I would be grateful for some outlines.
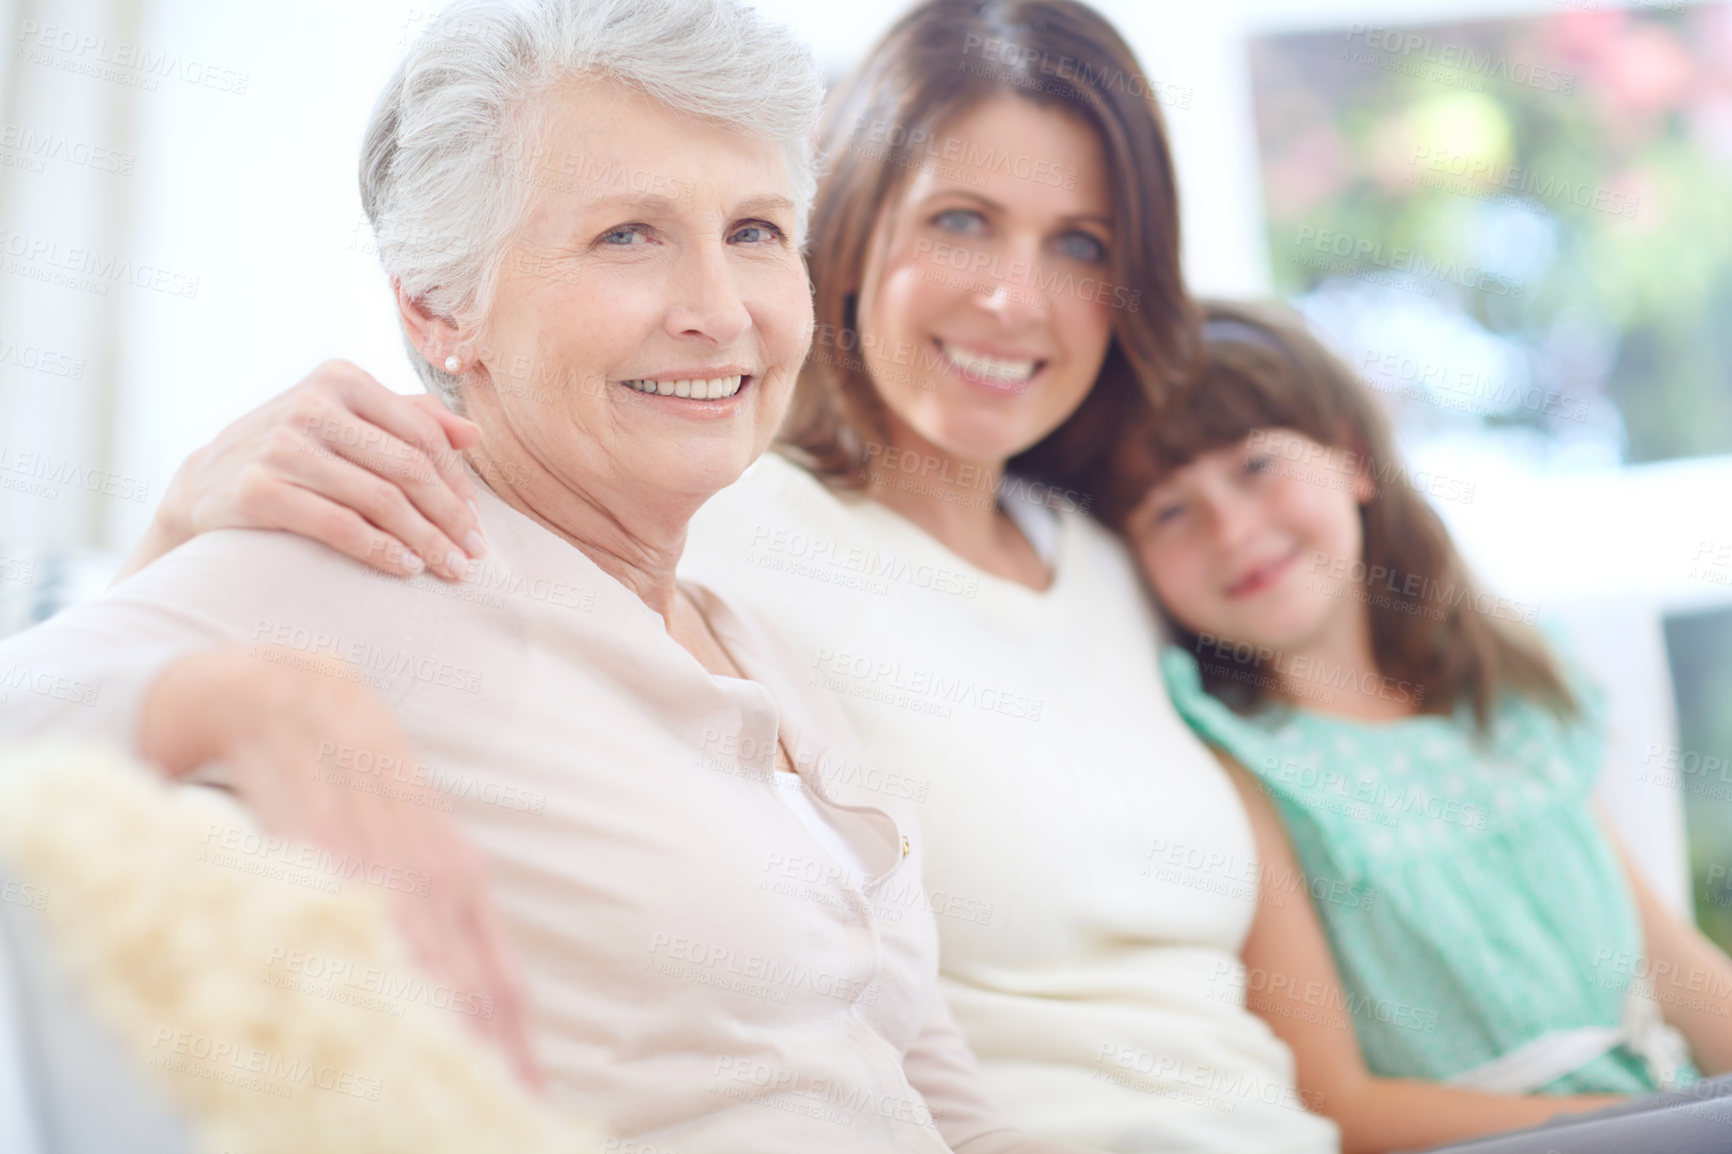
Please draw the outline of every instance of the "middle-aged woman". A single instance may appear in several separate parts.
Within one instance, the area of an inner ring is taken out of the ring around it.
[[[717,594],[675,579],[690,516],[764,451],[783,417],[811,336],[811,299],[800,251],[821,85],[808,51],[731,0],[472,0],[412,46],[374,111],[362,152],[361,187],[416,365],[473,416],[476,517],[493,550],[470,588],[388,581],[339,553],[287,534],[234,531],[203,536],[109,593],[1,646],[6,667],[95,687],[86,695],[20,692],[0,710],[0,737],[102,732],[175,775],[216,763],[243,800],[278,827],[306,831],[287,795],[321,778],[314,803],[363,821],[416,825],[404,806],[357,807],[358,785],[411,788],[424,777],[456,783],[458,825],[488,856],[505,931],[523,961],[531,1049],[553,1092],[641,1147],[687,1151],[1055,1151],[1072,1148],[1016,1136],[993,1101],[937,987],[937,934],[919,882],[925,844],[906,802],[817,772],[862,761],[833,702],[801,682],[797,657]],[[503,363],[543,364],[577,385],[538,391],[491,387],[474,349]],[[523,154],[577,176],[549,183],[543,166],[502,182],[498,159]],[[345,677],[382,689],[421,763],[413,762],[389,715]],[[451,901],[445,886],[432,885],[425,905]]]
[[[1114,1150],[1332,1151],[1337,1134],[1295,1091],[1290,1054],[1246,1008],[1240,951],[1254,919],[1296,887],[1267,896],[1245,807],[1227,775],[1175,715],[1158,673],[1159,630],[1124,546],[1086,516],[1091,475],[1138,388],[1158,398],[1184,371],[1197,334],[1178,268],[1178,217],[1170,159],[1151,85],[1116,32],[1090,8],[1063,0],[927,0],[898,21],[833,100],[809,249],[818,325],[783,443],[693,517],[681,571],[776,620],[808,685],[822,686],[855,724],[868,759],[819,758],[806,768],[834,787],[920,811],[946,1000],[1015,1122],[1027,1129]],[[130,570],[210,528],[245,526],[293,530],[398,576],[430,569],[461,584],[414,577],[437,633],[436,592],[485,597],[501,541],[466,505],[472,488],[455,449],[488,477],[491,417],[504,398],[587,392],[593,382],[488,336],[423,375],[460,395],[482,433],[440,407],[394,396],[353,366],[331,364],[203,449],[176,478]],[[1542,1119],[1557,1106],[1373,1079],[1359,1066],[1333,1081],[1353,1101],[1330,1108],[1375,1110],[1388,1146],[1412,1146]],[[620,448],[594,443],[597,466],[620,468]],[[646,228],[647,260],[665,243]],[[778,861],[799,878],[811,863]],[[540,254],[558,276],[558,248]]]
[[[1157,624],[1123,545],[1084,515],[1088,496],[1005,477],[1080,473],[1097,454],[1128,395],[1177,380],[1197,339],[1178,265],[1178,215],[1169,150],[1149,84],[1117,32],[1091,8],[1062,0],[940,0],[915,7],[870,53],[829,109],[809,250],[817,313],[813,350],[787,427],[801,464],[771,453],[694,517],[681,571],[776,620],[804,674],[852,718],[870,770],[835,758],[814,768],[829,781],[917,808],[925,832],[926,878],[940,933],[941,985],[995,1092],[1022,1128],[1108,1149],[1325,1153],[1338,1147],[1333,1124],[1304,1108],[1286,1047],[1245,1007],[1239,949],[1258,908],[1252,830],[1228,776],[1171,709],[1158,673]],[[463,421],[421,409],[339,364],[232,428],[177,477],[132,568],[207,528],[241,525],[295,530],[413,581],[437,629],[437,606],[484,594],[501,545],[471,512],[452,446],[477,459]],[[437,387],[456,388],[477,424],[506,399],[585,392],[588,382],[488,334],[430,358]],[[618,469],[623,449],[597,441],[574,456]],[[663,242],[648,230],[627,246],[653,260]],[[570,323],[611,328],[608,309]]]

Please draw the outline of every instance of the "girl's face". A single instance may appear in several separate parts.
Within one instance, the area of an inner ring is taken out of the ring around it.
[[[1110,342],[1112,287],[1103,283],[1111,268],[1112,215],[1105,158],[1093,131],[1081,119],[1010,96],[989,99],[951,122],[927,151],[931,160],[912,171],[873,235],[859,298],[858,322],[867,368],[899,434],[914,433],[935,450],[966,461],[998,464],[1044,438],[1078,407],[1094,384]]]
[[[1342,584],[1326,580],[1333,561],[1358,562],[1363,552],[1359,507],[1376,492],[1368,474],[1354,466],[1364,458],[1319,443],[1290,429],[1256,430],[1237,445],[1205,453],[1152,488],[1128,519],[1127,532],[1155,594],[1176,620],[1191,630],[1241,642],[1290,650],[1316,644],[1349,614],[1365,612],[1362,605],[1339,595]]]

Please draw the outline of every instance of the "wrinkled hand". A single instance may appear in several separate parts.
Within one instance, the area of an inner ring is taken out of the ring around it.
[[[266,663],[233,647],[177,658],[152,685],[141,711],[140,753],[175,777],[219,761],[235,794],[266,831],[324,846],[345,863],[361,863],[350,879],[377,883],[415,957],[431,976],[479,999],[480,1013],[465,1019],[501,1046],[512,1064],[531,1087],[542,1084],[526,1040],[522,987],[488,893],[486,862],[443,811],[447,795],[416,782],[414,751],[386,706],[371,690],[343,678],[348,667],[329,661],[316,671]]]
[[[306,379],[224,429],[214,440],[191,455],[173,477],[149,531],[120,574],[125,576],[200,533],[221,528],[278,529],[309,537],[389,574],[408,575],[427,569],[447,578],[461,578],[469,560],[486,552],[473,504],[474,492],[458,454],[478,440],[479,430],[431,396],[397,395],[350,361],[332,360],[319,365]]]

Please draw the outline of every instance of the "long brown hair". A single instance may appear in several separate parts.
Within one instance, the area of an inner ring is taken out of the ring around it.
[[[1161,413],[1145,407],[1128,420],[1096,508],[1119,531],[1151,486],[1205,452],[1237,445],[1258,430],[1289,429],[1325,446],[1353,453],[1376,480],[1373,497],[1361,506],[1363,538],[1362,574],[1376,672],[1423,687],[1426,711],[1449,712],[1465,699],[1482,731],[1488,725],[1498,697],[1506,688],[1533,697],[1567,718],[1577,712],[1576,702],[1538,635],[1487,609],[1505,604],[1487,597],[1474,581],[1441,520],[1400,464],[1389,422],[1369,387],[1297,322],[1268,307],[1212,303],[1205,305],[1204,350],[1195,376]],[[1271,678],[1233,678],[1233,668],[1203,663],[1203,680],[1209,691],[1243,713],[1267,704]],[[1195,649],[1198,635],[1167,615],[1177,641]],[[1374,573],[1399,579],[1372,587]]]
[[[1010,462],[1011,472],[1074,489],[1106,455],[1123,414],[1138,400],[1155,404],[1186,375],[1197,346],[1196,313],[1180,274],[1178,205],[1172,161],[1153,86],[1120,36],[1100,14],[1076,0],[927,0],[898,20],[833,96],[820,135],[827,169],[816,192],[808,246],[818,329],[780,440],[789,453],[835,485],[857,486],[866,482],[867,442],[885,437],[884,411],[861,354],[855,311],[867,258],[885,208],[920,163],[923,143],[938,139],[946,124],[992,96],[1006,93],[1076,115],[1096,133],[1106,158],[1112,206],[1116,321],[1109,350],[1091,393],[1061,426]]]

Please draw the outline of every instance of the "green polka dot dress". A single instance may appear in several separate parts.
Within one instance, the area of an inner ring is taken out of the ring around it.
[[[1577,689],[1583,715],[1566,723],[1533,701],[1509,696],[1482,738],[1465,706],[1454,717],[1425,716],[1374,724],[1278,705],[1247,717],[1204,691],[1195,657],[1175,646],[1161,656],[1173,702],[1195,733],[1240,761],[1273,796],[1306,877],[1298,884],[1310,895],[1333,950],[1343,986],[1343,1005],[1311,1008],[1350,1016],[1368,1066],[1377,1076],[1448,1081],[1554,1031],[1619,1025],[1642,946],[1639,921],[1619,863],[1590,808],[1590,793],[1603,759],[1603,703],[1596,691]],[[1639,1094],[1659,1088],[1646,1062],[1621,1045],[1537,1089],[1548,1094]],[[1679,1085],[1699,1077],[1685,1061]]]

